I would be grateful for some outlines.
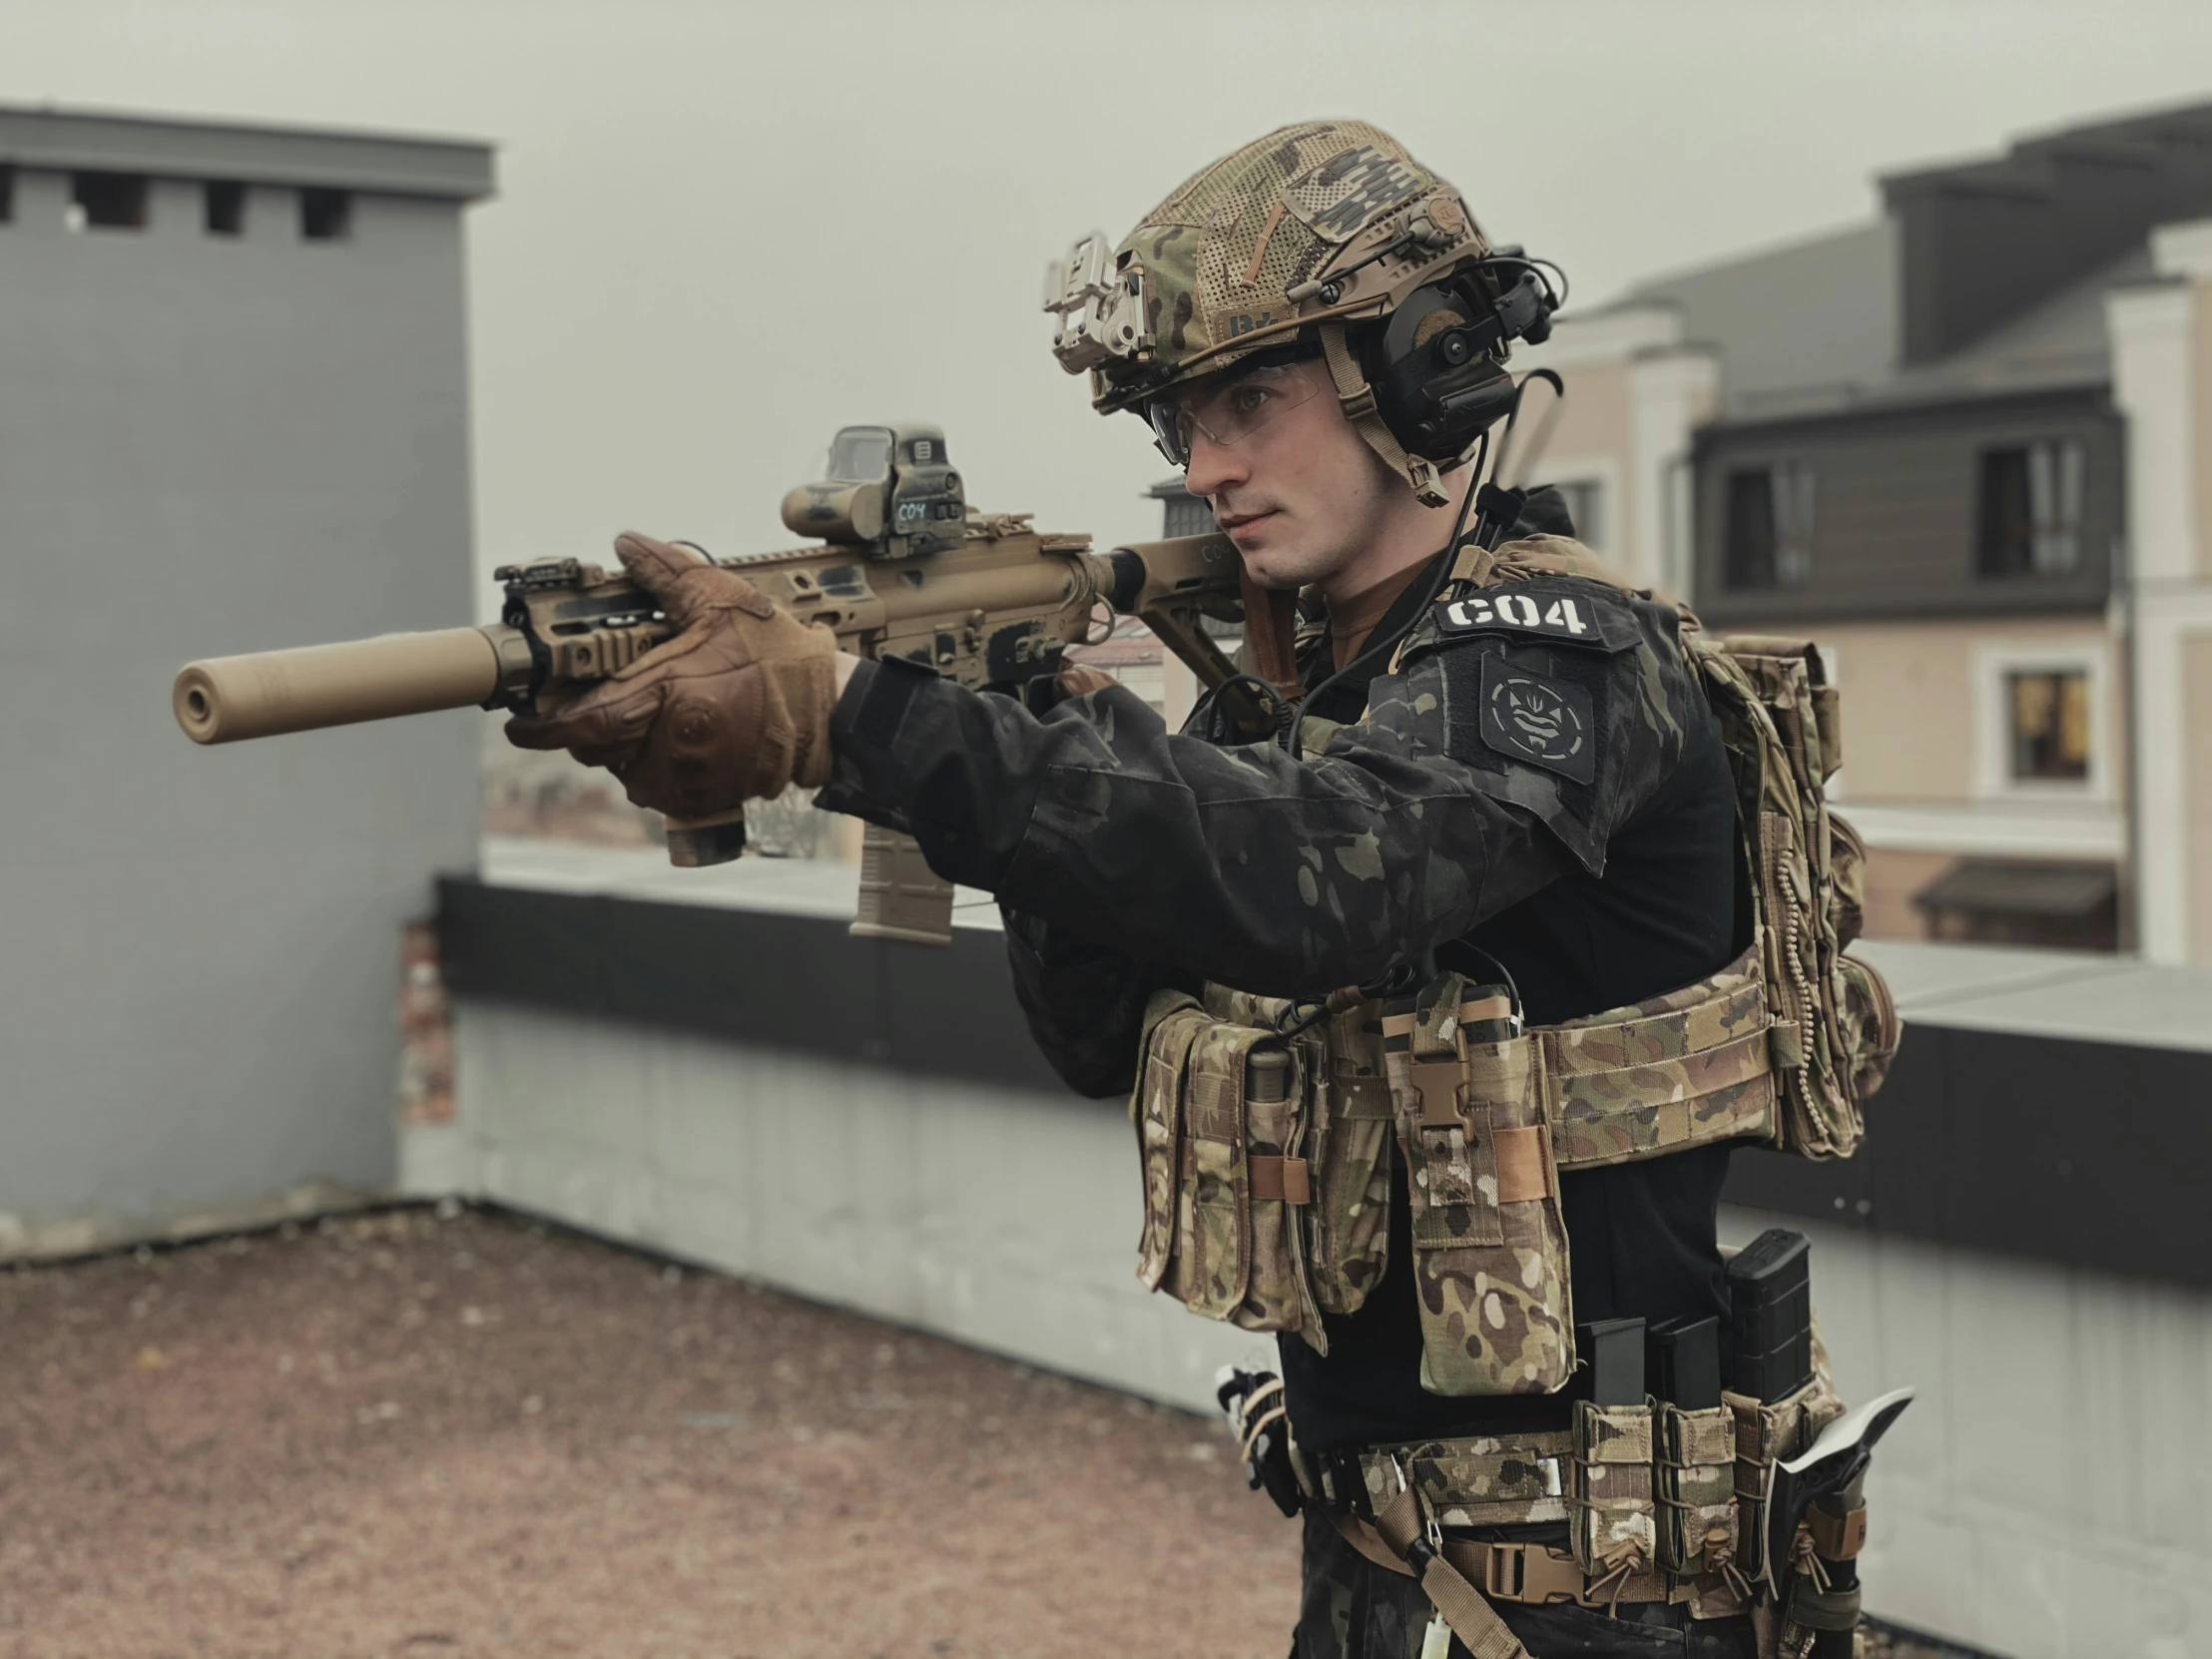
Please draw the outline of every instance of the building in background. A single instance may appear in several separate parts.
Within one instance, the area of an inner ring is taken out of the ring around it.
[[[1217,527],[1207,503],[1188,492],[1183,476],[1180,472],[1153,485],[1147,493],[1151,498],[1160,502],[1162,507],[1162,535],[1167,538],[1213,533]]]
[[[1583,471],[1620,506],[1598,535],[1634,574],[1685,594],[1714,629],[1818,638],[1846,692],[1849,732],[1838,798],[1869,842],[1870,933],[2145,951],[2159,961],[2212,961],[2212,507],[2198,487],[2212,452],[2212,105],[2068,129],[2015,144],[2004,157],[1889,177],[1881,219],[1815,241],[1644,283],[1618,304],[1562,324],[1544,359],[1569,378],[1568,414],[1544,473]]]
[[[463,209],[491,191],[492,154],[478,144],[0,107],[0,545],[8,550],[12,601],[0,614],[0,698],[14,712],[0,812],[0,903],[13,945],[1,970],[0,1255],[47,1253],[261,1215],[391,1182],[402,922],[427,911],[433,874],[474,863],[477,717],[466,712],[211,749],[188,743],[170,715],[170,682],[187,659],[458,623],[472,617]]]

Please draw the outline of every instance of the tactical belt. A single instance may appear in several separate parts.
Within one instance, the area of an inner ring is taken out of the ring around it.
[[[1623,1603],[1691,1601],[1698,1593],[1690,1584],[1674,1585],[1657,1569],[1587,1576],[1570,1551],[1535,1543],[1482,1540],[1448,1535],[1442,1528],[1540,1523],[1567,1519],[1566,1471],[1572,1457],[1572,1435],[1558,1430],[1293,1456],[1302,1487],[1352,1547],[1377,1566],[1418,1580],[1434,1607],[1475,1659],[1525,1659],[1525,1650],[1490,1604],[1568,1603],[1611,1611]]]
[[[1350,1515],[1332,1515],[1333,1524],[1358,1552],[1381,1567],[1416,1579],[1433,1608],[1474,1659],[1530,1659],[1526,1649],[1499,1614],[1494,1603],[1540,1604],[1563,1602],[1615,1611],[1621,1602],[1690,1600],[1694,1590],[1670,1590],[1658,1572],[1617,1572],[1597,1581],[1588,1580],[1570,1552],[1525,1543],[1462,1539],[1443,1535],[1408,1485],[1380,1507],[1372,1524]]]
[[[1610,1609],[1621,1603],[1690,1601],[1697,1593],[1693,1585],[1667,1586],[1665,1575],[1654,1570],[1593,1580],[1586,1575],[1568,1550],[1535,1543],[1472,1539],[1442,1535],[1440,1557],[1488,1600],[1532,1605],[1569,1602],[1585,1607]],[[1382,1528],[1349,1515],[1333,1515],[1332,1522],[1351,1545],[1376,1564],[1402,1575],[1421,1577],[1407,1560],[1392,1551]]]

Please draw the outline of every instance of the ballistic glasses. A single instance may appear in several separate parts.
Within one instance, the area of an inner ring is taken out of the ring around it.
[[[1323,363],[1308,350],[1291,354],[1265,353],[1222,372],[1159,395],[1146,406],[1160,450],[1175,466],[1188,467],[1194,435],[1203,434],[1210,442],[1226,446],[1240,443],[1285,412],[1333,388]]]

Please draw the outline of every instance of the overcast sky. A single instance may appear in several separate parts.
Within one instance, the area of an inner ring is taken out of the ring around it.
[[[1337,114],[1378,122],[1460,187],[1493,240],[1520,241],[1566,266],[1578,299],[1601,299],[1643,276],[1870,217],[1880,172],[1992,151],[2014,134],[2212,95],[2212,4],[2204,0],[1588,0],[1307,4],[1289,0],[730,4],[532,0],[6,0],[0,31],[0,100],[464,135],[498,145],[499,197],[471,211],[469,246],[479,562],[596,550],[626,525],[738,552],[789,544],[775,510],[844,422],[916,417],[941,423],[976,504],[1119,540],[1158,531],[1140,491],[1167,471],[1135,417],[1100,420],[1048,356],[1041,268],[1094,226],[1118,236],[1196,166],[1285,121]]]

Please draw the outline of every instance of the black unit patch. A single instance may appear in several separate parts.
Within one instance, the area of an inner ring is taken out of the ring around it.
[[[1596,730],[1591,696],[1585,688],[1518,666],[1499,653],[1482,657],[1479,728],[1484,745],[1507,758],[1549,770],[1584,786],[1592,783],[1595,770]]]
[[[1474,635],[1497,635],[1606,652],[1622,651],[1636,643],[1637,631],[1632,611],[1618,595],[1588,582],[1529,581],[1496,585],[1439,602],[1434,609],[1435,628],[1446,639]]]

